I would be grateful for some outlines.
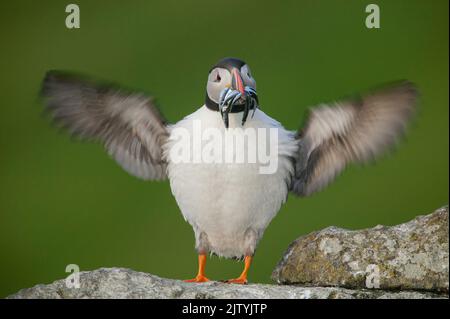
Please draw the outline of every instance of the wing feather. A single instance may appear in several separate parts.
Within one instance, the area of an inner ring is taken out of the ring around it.
[[[406,126],[414,111],[418,94],[414,85],[409,82],[403,82],[377,91],[366,96],[359,100],[342,102],[331,105],[322,105],[312,109],[304,130],[298,134],[299,145],[300,145],[296,160],[296,171],[291,190],[299,196],[308,196],[326,187],[350,163],[364,163],[374,159],[394,145],[405,130]]]
[[[54,122],[68,130],[71,135],[84,139],[102,142],[109,154],[128,172],[142,179],[162,180],[166,178],[166,163],[163,159],[162,147],[168,136],[165,120],[155,105],[153,99],[140,93],[130,92],[111,86],[99,85],[77,76],[62,72],[50,71],[46,76],[43,83],[42,94],[46,102],[46,110],[52,115]]]

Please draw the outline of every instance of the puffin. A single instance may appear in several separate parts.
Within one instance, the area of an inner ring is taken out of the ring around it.
[[[300,197],[309,196],[324,189],[350,164],[363,164],[374,160],[394,147],[405,133],[416,107],[419,92],[413,83],[405,80],[388,83],[355,96],[311,107],[306,115],[303,126],[297,130],[286,129],[261,109],[255,80],[248,64],[239,58],[224,58],[211,67],[208,74],[204,104],[178,122],[169,123],[161,112],[152,96],[67,71],[48,71],[43,81],[41,93],[46,111],[56,126],[61,127],[77,138],[101,143],[109,154],[125,171],[143,180],[161,181],[168,179],[172,193],[184,218],[193,228],[198,259],[197,275],[185,282],[200,283],[209,281],[205,271],[207,256],[212,255],[244,261],[243,272],[237,277],[224,282],[245,285],[248,281],[248,274],[257,246],[270,222],[276,215],[291,193]],[[270,158],[277,164],[271,169],[262,170],[263,162],[254,158],[255,149],[267,144],[274,146]],[[227,153],[230,160],[223,160],[220,156],[206,157],[215,150],[220,154]],[[245,143],[225,143],[229,139],[242,139]]]

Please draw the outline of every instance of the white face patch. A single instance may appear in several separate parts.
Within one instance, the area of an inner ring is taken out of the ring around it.
[[[207,87],[207,93],[209,97],[213,102],[218,103],[220,94],[222,90],[228,87],[231,87],[232,81],[232,76],[229,70],[219,67],[215,68],[209,73]],[[246,64],[241,67],[240,72],[245,86],[248,86],[256,90],[256,83],[247,64]]]
[[[215,68],[209,73],[207,85],[207,93],[210,99],[216,103],[219,101],[220,92],[227,87],[231,86],[232,77],[230,73],[227,69],[221,68]]]

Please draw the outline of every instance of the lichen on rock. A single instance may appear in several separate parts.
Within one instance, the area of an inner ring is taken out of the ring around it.
[[[104,268],[79,273],[79,287],[68,285],[65,279],[58,280],[50,284],[24,289],[8,297],[12,299],[37,298],[173,298],[193,299],[230,298],[278,299],[282,298],[295,299],[405,299],[448,298],[449,278],[448,207],[443,207],[432,214],[418,217],[409,222],[393,227],[379,226],[369,229],[353,231],[332,227],[300,237],[290,245],[271,276],[280,285],[250,284],[245,286],[215,282],[196,284],[177,280],[160,278],[154,275],[123,268]]]
[[[332,227],[300,237],[290,245],[271,276],[273,280],[281,284],[296,284],[318,286],[337,286],[351,288],[410,289],[448,292],[449,284],[448,205],[427,216],[420,216],[409,222],[400,225],[389,227],[380,225],[370,229],[354,231]]]
[[[147,298],[158,299],[167,298],[182,299],[307,299],[412,299],[446,298],[442,295],[428,292],[406,291],[393,292],[387,291],[378,291],[363,289],[349,289],[334,287],[304,287],[281,285],[255,284],[244,285],[227,284],[219,282],[210,282],[198,284],[194,283],[186,283],[180,280],[166,279],[145,273],[123,268],[103,268],[92,271],[80,272],[80,287],[78,288],[66,285],[66,281],[63,279],[47,285],[38,285],[34,287],[22,290],[7,298],[14,299],[42,298],[49,299],[109,298],[118,299],[133,298],[140,299]]]

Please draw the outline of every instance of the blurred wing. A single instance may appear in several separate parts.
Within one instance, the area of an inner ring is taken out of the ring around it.
[[[161,180],[166,178],[166,164],[162,158],[162,146],[165,142],[168,135],[164,119],[154,104],[153,99],[138,93],[127,93],[115,88],[99,86],[71,75],[59,72],[49,72],[44,79],[42,92],[47,104],[46,110],[50,112],[55,122],[70,131],[72,135],[85,139],[101,141],[111,156],[129,173],[143,179]]]
[[[308,196],[326,187],[351,162],[362,163],[372,160],[393,145],[405,130],[407,122],[413,113],[417,98],[417,92],[415,86],[408,82],[404,82],[381,90],[364,97],[359,101],[337,103],[332,106],[322,105],[312,109],[304,130],[298,136],[300,148],[296,158],[296,171],[291,190],[299,196]]]

